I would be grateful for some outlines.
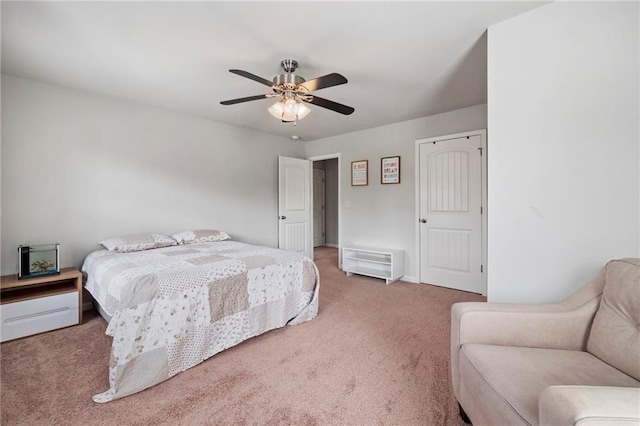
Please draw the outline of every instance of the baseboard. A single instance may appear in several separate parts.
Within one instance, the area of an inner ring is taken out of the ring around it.
[[[84,311],[92,310],[94,307],[93,308],[93,303],[92,301],[86,302],[87,301],[83,302],[82,309]]]
[[[335,248],[339,248],[337,244],[333,244],[325,243],[324,246],[326,247]]]

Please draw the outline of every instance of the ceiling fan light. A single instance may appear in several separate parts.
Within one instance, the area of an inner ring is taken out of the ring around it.
[[[302,120],[303,119],[309,114],[311,110],[302,103],[300,103],[302,102],[298,103],[297,118],[298,120]]]
[[[268,110],[271,114],[274,117],[281,120],[284,120],[283,115],[284,117],[284,106],[282,102],[278,101],[268,108]]]
[[[309,113],[310,109],[300,102],[294,99],[291,98],[279,101],[272,105],[268,110],[272,116],[280,120],[288,122],[298,121],[306,117]]]
[[[297,121],[298,117],[298,112],[299,102],[292,98],[284,100],[283,105],[284,110],[282,119],[285,121]]]

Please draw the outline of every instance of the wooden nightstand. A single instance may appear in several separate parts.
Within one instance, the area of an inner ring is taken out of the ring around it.
[[[63,268],[59,274],[30,278],[19,280],[17,275],[2,276],[0,286],[0,341],[4,342],[10,340],[82,323],[82,273],[75,268]]]

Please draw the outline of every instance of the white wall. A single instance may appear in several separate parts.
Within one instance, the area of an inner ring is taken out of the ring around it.
[[[560,300],[582,286],[608,259],[640,256],[640,187],[638,57],[638,3],[555,2],[491,27],[488,32],[488,233],[488,299],[497,302],[546,302]]]
[[[188,229],[213,228],[225,230],[235,239],[265,245],[277,246],[277,155],[304,157],[304,145],[281,138],[192,117],[19,78],[2,75],[2,131],[1,184],[2,275],[16,271],[17,246],[22,243],[57,241],[61,244],[61,266],[79,266],[87,253],[100,247],[96,244],[106,237],[141,232],[172,233]]]
[[[341,153],[341,195],[342,245],[362,245],[401,249],[406,252],[405,278],[412,280],[417,280],[415,249],[415,140],[486,128],[486,105],[476,106],[441,114],[347,134],[306,142],[306,156],[311,157],[334,153]],[[380,165],[381,157],[401,155],[401,183],[396,185],[381,185],[380,180]],[[351,161],[369,160],[369,185],[356,187],[350,186],[350,171]],[[344,207],[350,203],[351,207]]]

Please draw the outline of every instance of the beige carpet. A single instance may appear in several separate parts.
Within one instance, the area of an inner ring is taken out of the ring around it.
[[[103,405],[91,402],[91,395],[106,390],[110,340],[104,333],[106,322],[90,311],[82,325],[1,344],[1,417],[3,425],[146,425],[167,424],[190,425],[208,424],[385,425],[461,425],[450,383],[449,360],[450,307],[453,302],[485,300],[480,296],[431,286],[397,282],[387,286],[380,280],[363,277],[347,277],[337,269],[337,250],[324,248],[317,251],[317,263],[321,273],[320,314],[314,321],[273,331],[240,344],[161,384],[135,395]]]

